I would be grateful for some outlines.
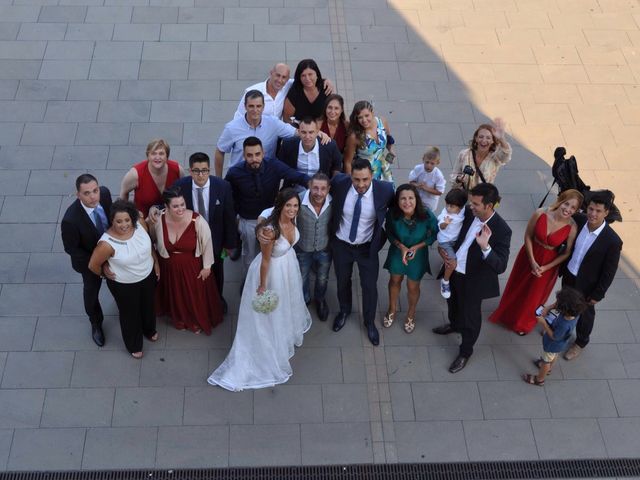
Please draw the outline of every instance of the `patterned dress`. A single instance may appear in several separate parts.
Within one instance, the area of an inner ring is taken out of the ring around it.
[[[367,134],[365,137],[364,147],[357,148],[357,157],[361,158],[365,158],[370,161],[373,171],[373,179],[388,181],[393,183],[393,178],[391,170],[391,164],[385,161],[387,141],[387,134],[382,121],[379,117],[375,117],[377,124],[377,131],[378,141],[374,138]]]

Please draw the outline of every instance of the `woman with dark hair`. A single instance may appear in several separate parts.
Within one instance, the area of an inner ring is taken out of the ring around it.
[[[494,183],[499,169],[511,160],[512,148],[505,138],[505,124],[502,119],[496,118],[493,124],[481,124],[474,133],[468,147],[460,151],[457,162],[451,175],[453,188],[461,188],[469,190],[480,183]]]
[[[368,159],[372,166],[374,179],[393,182],[391,166],[395,158],[389,127],[385,118],[375,116],[372,104],[367,101],[359,101],[354,105],[349,122],[349,130],[343,157],[344,173],[351,174],[351,163],[355,157]]]
[[[335,141],[339,151],[343,153],[345,148],[348,124],[344,111],[344,100],[342,96],[338,94],[330,94],[326,100],[324,110],[324,115],[320,130],[328,135]]]
[[[209,377],[208,383],[234,391],[252,388],[264,388],[287,382],[292,374],[290,359],[294,353],[294,346],[302,346],[303,334],[311,327],[311,317],[304,301],[301,273],[293,246],[299,239],[299,233],[295,225],[295,219],[299,210],[300,201],[294,189],[289,188],[281,191],[277,197],[271,214],[263,213],[264,220],[259,223],[256,230],[269,229],[273,231],[273,240],[260,244],[261,252],[250,265],[243,289],[236,333],[232,347],[225,360]],[[277,305],[266,313],[259,312],[254,304],[263,296],[277,298]]]
[[[107,280],[107,285],[115,300],[119,310],[119,318],[122,335],[126,348],[136,360],[142,358],[143,336],[154,343],[158,338],[154,305],[155,286],[159,273],[159,267],[152,249],[151,241],[147,232],[147,226],[133,203],[119,199],[112,204],[110,213],[111,227],[102,235],[89,261],[89,269],[97,275],[103,275],[103,266],[106,262],[113,274]]]
[[[317,64],[313,59],[304,59],[299,62],[294,74],[294,81],[287,95],[284,106],[283,113],[283,120],[290,123],[292,118],[299,120],[306,117],[310,117],[318,120],[323,116],[325,103],[327,98],[324,89],[324,80]]]
[[[389,292],[389,306],[383,321],[384,327],[389,328],[394,323],[399,296],[403,279],[407,275],[408,304],[407,317],[404,324],[405,333],[412,333],[415,327],[415,316],[416,306],[420,296],[420,282],[425,273],[431,273],[429,263],[428,246],[435,241],[438,229],[437,221],[433,213],[424,207],[416,187],[410,184],[403,184],[396,189],[394,201],[392,207],[387,214],[385,225],[385,230],[391,245],[384,266],[390,273],[388,288]]]
[[[490,315],[489,320],[501,324],[522,336],[530,332],[536,325],[536,308],[546,302],[556,282],[560,266],[571,254],[577,234],[577,226],[572,217],[582,205],[583,195],[576,190],[571,189],[560,193],[557,199],[547,210],[539,209],[531,216],[525,230],[524,243],[517,256],[497,309]]]
[[[211,269],[214,259],[210,227],[201,215],[186,208],[186,203],[178,187],[173,187],[162,192],[165,209],[160,218],[153,226],[151,236],[155,242],[160,264],[160,279],[156,295],[156,311],[158,315],[169,315],[176,330],[189,330],[197,334],[203,332],[209,336],[212,328],[222,321],[222,305]]]

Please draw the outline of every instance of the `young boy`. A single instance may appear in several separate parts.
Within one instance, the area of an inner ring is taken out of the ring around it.
[[[582,294],[571,287],[564,287],[556,293],[556,302],[552,305],[543,309],[537,320],[544,330],[543,341],[543,355],[533,362],[539,369],[537,374],[523,374],[523,380],[529,384],[539,386],[544,385],[546,375],[550,373],[552,366],[560,353],[566,350],[580,315],[586,309],[587,304]],[[545,318],[553,308],[559,313],[550,325]]]
[[[424,205],[434,213],[436,210],[439,196],[443,194],[446,185],[446,181],[441,171],[437,166],[440,162],[440,150],[436,147],[428,146],[423,156],[423,163],[416,166],[410,173],[408,178],[409,182],[417,188]]]
[[[439,247],[444,250],[449,258],[454,259],[456,258],[454,247],[461,229],[464,218],[464,210],[467,200],[467,193],[461,189],[454,188],[445,195],[445,206],[437,218],[439,230],[437,236]],[[451,291],[449,281],[454,269],[445,268],[444,275],[441,281],[441,295],[447,299],[451,297]]]

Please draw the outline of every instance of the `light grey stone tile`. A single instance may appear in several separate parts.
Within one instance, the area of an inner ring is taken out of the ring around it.
[[[21,139],[23,130],[25,125],[21,123],[3,123],[2,126],[3,128],[0,132],[0,145],[18,145]]]
[[[117,388],[113,410],[113,426],[157,426],[178,425],[182,424],[184,389],[180,387],[161,387],[157,388],[147,387],[139,388]]]
[[[349,56],[351,60],[360,61],[396,61],[396,53],[393,44],[381,43],[363,43],[361,44],[354,44],[349,46]]]
[[[206,425],[249,424],[253,423],[253,405],[254,391],[248,390],[241,392],[230,392],[219,387],[206,385],[197,387],[185,387],[184,414],[183,424],[188,425]]]
[[[2,253],[0,256],[0,283],[23,283],[29,258],[29,254],[25,253]],[[1,347],[0,351],[4,349]],[[9,342],[8,345],[12,345]]]
[[[120,100],[167,100],[169,97],[170,82],[166,80],[132,80],[130,81],[122,81],[120,86],[119,97]]]
[[[0,251],[7,252],[23,252],[50,251],[53,240],[53,235],[55,231],[55,225],[51,224],[14,224],[12,225],[0,225],[0,238],[1,244]],[[31,307],[28,305],[21,306],[10,298],[8,291],[6,297],[0,295],[3,301],[0,307],[2,314],[23,313]],[[39,310],[36,313],[50,313],[43,305],[37,305],[33,307]],[[48,300],[52,300],[56,297],[54,291],[47,287]],[[20,288],[17,286],[12,288],[16,288],[15,293],[28,295],[28,292],[22,292]],[[17,309],[17,312],[12,312],[13,307]],[[0,175],[5,177],[5,179],[10,178],[5,175]],[[23,302],[28,298],[21,298]],[[17,181],[22,181],[18,177]]]
[[[598,421],[609,457],[614,458],[637,458],[640,454],[640,444],[637,439],[640,428],[640,418],[600,418]]]
[[[413,383],[411,387],[413,394],[413,404],[415,408],[415,420],[448,420],[471,419],[483,419],[481,404],[477,386],[474,382],[461,382],[449,383],[433,382],[431,383]]]
[[[74,282],[78,280],[77,274],[71,267],[68,256],[63,253],[55,252],[57,253],[32,253],[26,276],[26,282],[31,283],[57,283]]]
[[[453,462],[468,461],[467,449],[465,443],[464,433],[461,421],[435,421],[431,422],[394,422],[396,444],[399,462],[408,463],[437,462]],[[454,444],[457,448],[451,448]]]
[[[48,43],[44,58],[46,60],[91,60],[94,49],[94,41],[50,41]]]
[[[190,101],[153,101],[151,107],[151,122],[156,122],[169,119],[180,122],[200,122],[202,119],[202,102]]]
[[[396,62],[372,61],[351,61],[352,71],[353,80],[378,80],[395,81],[400,80],[400,76]]]
[[[324,423],[337,422],[354,422],[369,421],[369,404],[367,388],[367,384],[332,384],[332,385],[322,385],[322,405],[324,412]],[[313,423],[308,417],[303,423]]]
[[[0,296],[0,315],[26,315],[49,314],[57,314],[60,307],[64,285],[52,284],[31,284],[27,285],[19,284],[9,284],[3,286]],[[45,234],[49,232],[42,232],[43,228],[36,229],[28,229],[29,225],[23,225],[21,226],[15,225],[12,230],[22,230],[27,233],[30,230],[34,234],[39,231]],[[23,241],[22,246],[26,249],[33,248],[31,245],[39,246],[37,241],[28,242]],[[51,225],[44,225],[36,224],[36,227],[48,227]],[[51,237],[46,238],[46,235],[43,235],[48,243],[51,242]]]
[[[72,372],[71,387],[113,387],[138,386],[141,366],[139,362],[134,362],[129,354],[121,346],[122,350],[114,351],[108,351],[104,350],[98,351],[77,352]],[[106,341],[121,344],[119,338],[112,336]],[[87,328],[87,335],[90,333]]]
[[[529,459],[533,460],[538,458],[534,437],[529,420],[498,420],[480,421],[471,420],[463,421],[463,425],[470,461],[503,460],[520,460]]]
[[[72,145],[74,142],[77,126],[75,123],[26,123],[21,142],[22,145]]]
[[[116,61],[110,60],[93,60],[91,63],[91,69],[89,74],[89,78],[98,80],[103,79],[108,80],[112,79],[125,80],[133,80],[137,79],[140,66],[140,62],[136,60],[120,60]]]
[[[246,61],[256,60],[261,61],[269,61],[273,63],[280,61],[285,58],[285,42],[239,42],[239,52],[238,56],[241,60]]]
[[[72,388],[70,389],[48,389],[46,393],[41,423],[41,427],[107,427],[111,425],[111,421],[114,402],[114,388]]]
[[[192,42],[191,47],[190,56],[190,60],[203,61],[237,60],[239,55],[237,44],[234,42]],[[240,56],[243,56],[247,52],[243,52],[242,45],[246,44],[241,42],[240,45]],[[252,55],[248,54],[246,55],[250,57]]]
[[[38,21],[38,16],[40,12],[40,7],[35,5],[29,6],[4,5],[0,7],[0,17],[6,22],[34,22]]]
[[[47,316],[39,317],[33,341],[33,351],[79,351],[86,350],[97,351],[98,347],[92,341],[90,335],[91,331],[87,316],[83,311],[83,315]],[[117,320],[113,319],[103,321],[103,329],[107,340],[112,340],[120,335],[119,326],[116,326]],[[110,349],[119,348],[115,342],[108,341],[103,349]],[[80,276],[76,274],[78,281]]]
[[[150,24],[176,23],[178,18],[178,7],[136,6],[133,9],[132,23]]]
[[[46,172],[48,171],[39,170],[37,171],[32,171],[29,181],[27,192],[28,195],[71,195],[75,194],[75,187],[73,182],[82,171],[65,171],[59,170]]]
[[[146,146],[152,138],[163,138],[171,145],[181,144],[183,132],[183,123],[135,123],[131,125],[131,132],[129,142],[132,145],[142,145]],[[131,159],[139,162],[138,157],[144,157],[144,148],[137,148],[141,154]],[[109,168],[115,168],[109,159]],[[132,163],[125,165],[130,167]],[[165,118],[170,119],[170,117]]]
[[[14,169],[18,170],[29,169],[49,169],[52,163],[53,147],[46,146],[3,146],[0,152],[0,166],[4,169]]]
[[[157,23],[148,24],[144,23],[139,23],[135,24],[117,24],[114,26],[113,37],[113,41],[158,41],[160,38],[160,33],[161,25]]]
[[[420,43],[395,43],[395,51],[397,60],[405,62],[440,62],[442,58],[439,48],[432,48],[431,46]]]
[[[53,5],[49,6],[42,6],[38,20],[40,22],[50,22],[73,23],[81,23],[85,21],[86,14],[87,10],[87,6],[66,6]]]
[[[300,25],[300,41],[306,42],[311,41],[331,41],[331,34],[330,29],[328,29],[326,25]]]
[[[15,98],[19,84],[18,80],[0,80],[0,100],[11,100]]]
[[[124,6],[89,6],[87,12],[85,22],[88,23],[102,24],[129,23],[131,20],[133,8]]]
[[[249,41],[253,40],[253,35],[254,25],[250,24],[240,25],[236,24],[234,25],[215,24],[211,25],[208,25],[207,32],[207,41],[226,41],[230,42],[241,41]]]
[[[184,81],[176,80],[171,82],[169,97],[172,100],[190,100],[195,101],[218,100],[220,99],[220,80],[190,80]],[[208,103],[203,106],[207,107]]]
[[[16,39],[20,40],[62,40],[65,35],[67,26],[63,23],[22,23]]]
[[[78,470],[81,466],[85,437],[85,430],[81,428],[70,429],[66,428],[58,429],[20,429],[15,431],[8,466],[9,470]],[[34,451],[39,453],[34,456]]]
[[[152,468],[155,463],[157,436],[157,428],[149,427],[134,427],[130,428],[92,428],[87,431],[82,464],[82,468],[88,470],[109,469],[116,465],[120,468]]]
[[[301,435],[302,465],[308,465],[372,463],[373,459],[371,432],[369,421],[361,423],[306,424],[301,425]]]
[[[97,40],[110,41],[113,35],[114,25],[112,24],[88,24],[70,23],[68,26],[65,40]]]
[[[62,80],[21,80],[18,89],[16,96],[16,100],[65,100],[69,86],[69,82]],[[18,110],[23,110],[23,108],[18,108]],[[29,105],[25,105],[27,108]]]
[[[140,68],[139,79],[160,80],[174,80],[187,79],[189,71],[189,61],[141,61]]]
[[[286,465],[300,465],[301,452],[300,439],[300,425],[231,425],[230,430],[229,466],[263,466]],[[253,454],[247,455],[248,450]]]
[[[29,177],[29,172],[24,170],[20,171],[11,171],[5,170],[0,172],[0,190],[6,195],[25,195],[27,184]],[[4,241],[10,240],[12,237],[11,232],[7,230],[0,230],[2,239]],[[0,251],[14,251],[9,248],[2,248],[0,245]]]
[[[95,122],[98,112],[99,102],[81,101],[49,101],[47,105],[47,109],[44,120],[46,122],[60,122],[64,123],[77,122]]]
[[[316,23],[315,20],[313,8],[302,8],[288,7],[286,8],[269,8],[269,23],[272,25],[280,24],[287,25],[312,24]]]
[[[313,423],[321,423],[323,418],[323,398],[321,386],[281,385],[276,387],[256,390],[254,394],[254,413],[253,417],[256,424],[279,424],[308,422]]]
[[[38,77],[41,65],[41,61],[27,60],[0,60],[0,79],[34,79]]]
[[[61,198],[49,196],[6,196],[0,216],[0,223],[55,223],[57,219],[60,206]]]
[[[96,42],[93,59],[102,60],[138,60],[141,58],[142,46],[142,41],[135,42],[113,41],[111,42]]]
[[[16,390],[0,389],[0,427],[5,428],[30,428],[39,426],[45,394],[45,390],[41,389],[22,389]]]
[[[229,462],[229,427],[225,426],[195,426],[189,427],[170,426],[159,428],[156,461],[156,468],[196,468],[227,467]]]
[[[385,349],[387,364],[387,370],[390,382],[421,381],[426,381],[431,380],[431,374],[427,351],[426,347],[412,346],[401,347],[387,346]]]
[[[218,137],[219,133],[221,133],[223,128],[223,124],[192,123],[185,123],[182,142],[187,145],[201,144],[209,142],[210,143],[215,142]]]
[[[342,370],[340,349],[336,348],[303,348],[297,350],[295,356],[291,359],[291,363],[293,370],[293,376],[289,381],[290,384],[313,384],[336,383],[342,383]]]
[[[554,381],[546,380],[545,388],[551,411],[552,417],[557,418],[596,417],[605,417],[618,416],[607,380],[576,380]]]
[[[415,421],[415,410],[412,392],[412,384],[408,383],[393,383],[389,385],[392,412],[394,421]]]
[[[20,28],[22,24],[17,22],[7,22],[9,21],[0,23],[0,40],[11,40],[22,39],[18,37]],[[42,38],[25,38],[25,40],[39,40]],[[30,23],[27,25],[37,25],[34,23]],[[66,31],[66,25],[65,28]]]
[[[378,42],[407,43],[408,41],[406,27],[384,26],[366,26],[360,26],[360,28],[363,42]]]
[[[55,79],[78,80],[87,79],[91,62],[88,60],[43,60],[41,69],[38,79]]]
[[[240,79],[247,80],[245,87],[252,84],[265,79],[265,77],[273,66],[274,62],[272,61],[249,61],[239,60],[238,64],[237,75],[234,79]],[[242,91],[239,92],[241,95]]]
[[[539,388],[535,389],[521,381],[505,382],[478,382],[483,411],[485,419],[511,419],[544,418],[550,417],[550,413],[544,390]]]
[[[460,131],[458,124],[428,123],[423,124],[415,123],[410,125],[410,131],[412,142],[415,144],[421,144],[428,143],[430,139],[438,139],[438,143],[441,145],[459,145],[465,142]]]
[[[473,113],[470,102],[423,102],[422,107],[424,111],[424,118],[426,123],[437,123],[474,122]]]
[[[142,59],[146,61],[153,60],[161,61],[178,60],[189,60],[190,45],[186,42],[166,42],[145,42],[144,45],[142,55]]]
[[[220,7],[181,7],[179,11],[178,23],[191,23],[200,24],[204,23],[209,24],[222,24],[224,16],[224,9]]]
[[[624,366],[616,345],[612,344],[590,344],[585,350],[577,362],[567,362],[565,361],[557,362],[556,366],[560,366],[565,379],[602,379],[625,378],[627,377]]]
[[[140,386],[187,386],[202,385],[208,374],[208,357],[206,351],[193,350],[195,351],[153,351],[146,354],[142,362],[142,367],[140,381]]]
[[[619,416],[624,417],[640,417],[640,406],[637,401],[640,390],[640,380],[634,379],[627,379],[623,380],[609,380],[610,387],[616,407]]]
[[[0,101],[0,107],[5,115],[4,118],[7,121],[14,121],[18,122],[31,121],[40,121],[43,119],[46,107],[46,103],[43,101]]]
[[[259,8],[255,7],[251,8],[242,8],[228,7],[224,9],[224,24],[269,24],[269,8]]]
[[[0,468],[2,471],[6,470],[9,455],[13,437],[13,430],[9,429],[0,430]]]
[[[366,375],[364,359],[364,353],[362,347],[341,347],[341,356],[343,379],[345,383],[366,383]]]
[[[98,122],[148,122],[151,110],[151,101],[118,101],[114,102],[106,101],[101,101],[98,116]]]
[[[193,42],[204,41],[207,39],[207,24],[162,24],[160,37],[161,41],[195,41]]]
[[[144,149],[136,145],[131,146],[114,146],[109,148],[109,153],[107,165],[107,168],[112,169],[124,169],[131,168],[137,161],[141,161],[144,157]],[[147,142],[153,137],[145,136]],[[166,137],[160,136],[162,138]]]
[[[625,345],[619,345],[618,347],[628,378],[640,378],[640,345],[636,344],[629,344]]]
[[[288,41],[286,44],[286,58],[292,65],[296,62],[305,58],[309,55],[309,52],[313,52],[314,59],[322,65],[321,71],[325,76],[327,73],[327,68],[325,65],[333,61],[333,50],[330,42],[294,42]],[[295,72],[295,67],[292,72]]]
[[[2,381],[2,388],[45,388],[68,387],[74,358],[74,352],[11,352],[8,357]]]
[[[115,80],[84,80],[80,81],[71,81],[70,84],[67,99],[70,100],[84,100],[88,101],[109,100],[114,100],[118,98],[119,81]]]
[[[453,375],[447,370],[458,354],[458,347],[433,347],[428,347],[431,372],[434,380],[441,381],[496,380],[496,371],[492,354],[491,349],[485,346],[477,346],[465,369]]]
[[[531,422],[540,458],[545,459],[565,459],[594,458],[606,458],[607,454],[601,432],[596,419],[569,419],[537,420],[533,419]]]
[[[284,41],[291,42],[296,42],[300,41],[300,25],[295,24],[287,25],[261,25],[254,25],[254,40],[257,42],[280,42]],[[251,39],[245,38],[241,40],[247,41]]]
[[[223,80],[219,83],[221,84],[221,100],[233,100],[239,102],[243,95],[244,91],[252,82],[245,80]],[[269,68],[260,76],[263,76],[262,80],[263,82],[268,74]],[[261,80],[257,80],[252,83],[256,83]]]
[[[344,23],[348,25],[374,25],[375,21],[374,20],[373,10],[369,8],[344,8]]]
[[[124,145],[128,144],[130,123],[80,123],[75,141],[76,145]]]

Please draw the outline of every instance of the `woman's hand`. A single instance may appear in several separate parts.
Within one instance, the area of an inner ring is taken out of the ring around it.
[[[115,281],[116,279],[115,273],[111,270],[107,262],[105,262],[102,266],[102,276],[110,280]]]
[[[160,278],[160,267],[158,262],[156,261],[154,261],[154,270],[157,280],[161,279]]]
[[[406,265],[414,258],[417,250],[416,245],[412,247],[408,248],[403,258],[403,263]]]
[[[263,285],[259,285],[258,290],[257,288],[256,292],[258,295],[262,295],[266,290],[266,287]]]
[[[319,133],[318,131],[318,137],[320,141],[320,144],[325,145],[331,142],[331,137],[324,132],[320,131]]]
[[[264,226],[258,230],[258,232],[256,236],[260,244],[267,245],[275,240],[275,233],[274,229],[270,226]]]
[[[502,140],[504,137],[506,125],[505,121],[501,118],[495,118],[493,122],[494,130],[494,134],[496,138]]]
[[[210,276],[211,272],[211,268],[203,268],[199,273],[197,277],[197,278],[202,280],[203,281],[204,281]]]

